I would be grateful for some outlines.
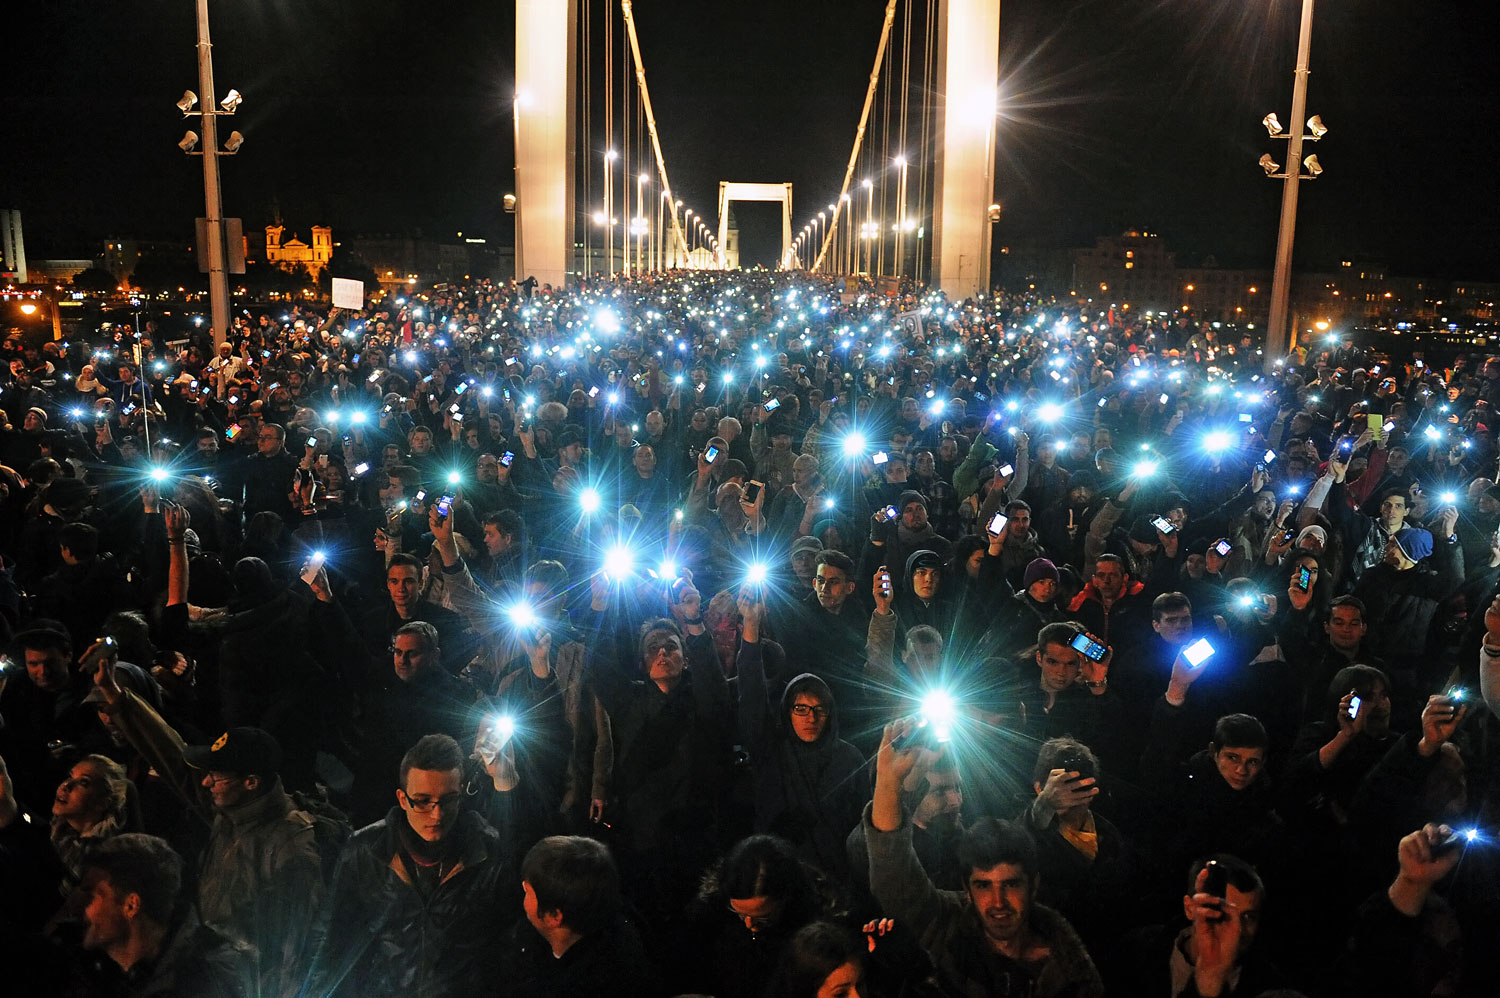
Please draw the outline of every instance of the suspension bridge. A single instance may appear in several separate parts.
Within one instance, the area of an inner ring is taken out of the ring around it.
[[[776,202],[782,210],[780,268],[892,281],[921,279],[960,299],[989,286],[990,240],[1000,211],[993,190],[999,65],[999,0],[892,0],[854,15],[882,18],[860,115],[847,123],[852,147],[847,162],[829,164],[826,201],[817,197],[814,210],[797,215],[791,183],[755,178],[721,179],[712,217],[675,195],[659,131],[673,126],[655,117],[632,0],[516,0],[515,196],[517,273],[560,287],[582,272],[626,276],[671,268],[720,269],[737,266],[738,255],[728,218],[738,201]]]

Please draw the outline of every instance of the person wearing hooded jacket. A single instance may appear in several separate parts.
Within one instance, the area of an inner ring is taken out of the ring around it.
[[[779,698],[779,710],[772,707],[767,689],[760,629],[766,605],[742,593],[738,601],[744,629],[737,664],[739,683],[739,732],[749,752],[755,776],[754,796],[756,832],[769,831],[794,844],[800,857],[840,881],[848,874],[844,840],[858,821],[869,790],[862,754],[853,745],[839,738],[837,705],[831,689],[822,679],[808,672],[792,678]]]
[[[949,540],[937,534],[928,521],[925,498],[919,492],[908,490],[901,493],[897,503],[898,519],[888,522],[880,518],[884,515],[878,510],[874,516],[870,533],[870,543],[866,547],[860,576],[868,578],[880,564],[893,565],[908,563],[912,554],[919,551],[935,553],[939,565],[948,556],[951,545]],[[901,580],[894,580],[898,593],[906,592],[910,582],[909,576]],[[918,620],[911,623],[926,623],[930,621]]]

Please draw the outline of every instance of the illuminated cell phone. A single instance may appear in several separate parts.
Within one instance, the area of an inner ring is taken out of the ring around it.
[[[355,353],[351,359],[351,363],[356,366],[360,365],[361,358],[361,354]]]
[[[1220,540],[1214,546],[1215,552],[1221,557],[1228,557],[1233,550],[1233,546],[1229,540]]]
[[[1269,465],[1273,463],[1276,459],[1276,453],[1273,449],[1268,449],[1264,452],[1262,460],[1264,464]]]
[[[510,451],[505,451],[499,458],[499,464],[505,467],[511,467],[515,457],[514,452]]]
[[[879,466],[888,463],[889,459],[889,455],[885,451],[880,451],[872,455],[872,461],[874,465]]]
[[[764,405],[765,411],[769,412],[774,411],[780,407],[782,402],[777,398],[773,398],[766,401]]]
[[[891,577],[889,571],[881,571],[879,575],[880,586],[884,595],[889,596],[892,594],[893,590]]]
[[[1093,661],[1098,662],[1102,661],[1109,651],[1108,647],[1095,636],[1087,632],[1077,633],[1070,642],[1070,646]]]
[[[1195,668],[1200,665],[1215,653],[1215,649],[1206,638],[1202,638],[1183,649],[1182,654],[1186,661]]]
[[[705,463],[712,464],[716,460],[720,453],[719,448],[715,445],[709,445],[703,453]]]
[[[314,448],[318,446],[318,439],[314,436],[309,436],[306,441],[306,446],[310,448]]]
[[[1176,528],[1171,522],[1162,517],[1158,516],[1152,518],[1151,522],[1155,528],[1164,534],[1170,535],[1171,533],[1175,532]]]
[[[436,506],[437,511],[440,519],[446,519],[451,513],[453,504],[456,498],[453,494],[449,493],[441,496]]]
[[[589,398],[596,398],[598,395],[600,390],[598,386],[590,387],[588,394]],[[509,393],[507,389],[506,396],[508,400],[509,397]]]
[[[879,511],[881,516],[882,522],[889,522],[895,520],[899,516],[899,512],[894,505],[888,505]]]
[[[1295,577],[1294,584],[1299,591],[1305,593],[1310,591],[1312,583],[1312,573],[1310,568],[1306,566],[1299,566]],[[1286,533],[1290,534],[1291,530]]]
[[[1169,395],[1166,393],[1162,393],[1159,397],[1160,404],[1165,405],[1169,402]]]
[[[1240,413],[1238,417],[1240,423],[1250,423],[1254,420],[1252,414],[1248,413]]]
[[[988,533],[995,536],[1002,534],[1005,530],[1009,519],[1002,513],[997,512],[991,519],[987,526]]]
[[[240,424],[236,423],[230,425],[226,430],[226,439],[232,441],[244,430]]]
[[[460,381],[455,387],[454,391],[456,395],[462,395],[467,390],[469,386],[467,382]]]
[[[425,501],[428,494],[425,489],[419,489],[413,498],[413,501],[417,503],[421,503]]]
[[[1356,720],[1363,700],[1358,696],[1352,696],[1350,701],[1346,716],[1351,720]]]
[[[1007,464],[1001,467],[1000,472],[1001,477],[1010,477],[1014,472],[1014,466]]]
[[[1104,408],[1107,404],[1108,400],[1105,398],[1099,398],[1097,405],[1100,408]]]

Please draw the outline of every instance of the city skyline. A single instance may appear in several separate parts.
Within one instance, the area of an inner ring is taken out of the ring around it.
[[[1162,233],[1185,261],[1212,256],[1227,267],[1270,265],[1281,185],[1265,180],[1254,163],[1262,152],[1278,153],[1257,122],[1267,110],[1287,117],[1297,3],[1202,4],[1171,0],[1145,5],[1007,0],[1001,11],[1002,96],[996,192],[1006,209],[996,245],[1088,247],[1096,237],[1140,226]],[[469,5],[439,21],[417,21],[422,8],[398,0],[254,5],[218,0],[212,6],[217,90],[239,89],[246,99],[233,123],[247,138],[239,156],[224,162],[225,211],[258,228],[277,204],[295,229],[323,223],[345,232],[509,233],[500,198],[510,190],[513,6]],[[1383,261],[1395,272],[1483,278],[1500,271],[1492,234],[1500,213],[1491,163],[1498,143],[1491,129],[1497,85],[1487,74],[1486,32],[1454,4],[1423,5],[1420,30],[1411,30],[1411,10],[1397,5],[1323,3],[1315,21],[1309,111],[1321,115],[1332,131],[1318,150],[1326,174],[1303,189],[1296,268],[1310,270],[1351,255]],[[142,11],[59,3],[36,10],[38,36],[53,41],[15,53],[0,201],[23,212],[32,255],[58,254],[116,233],[190,240],[192,219],[203,212],[200,166],[174,147],[186,124],[171,105],[184,88],[195,88],[192,4],[154,10],[149,31],[129,30]],[[793,181],[801,216],[837,192],[875,46],[882,3],[789,4],[672,12],[641,2],[635,12],[668,168],[683,200],[711,213],[719,180]],[[772,227],[752,211],[741,219],[747,261],[775,262],[758,229]]]

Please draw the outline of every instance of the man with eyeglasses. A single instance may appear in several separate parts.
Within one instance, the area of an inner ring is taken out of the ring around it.
[[[243,512],[246,523],[258,512],[271,511],[290,523],[293,519],[293,510],[290,494],[299,459],[285,449],[286,428],[273,423],[263,423],[257,432],[255,453],[245,458],[240,471],[243,487]]]
[[[401,759],[396,802],[384,818],[356,832],[342,849],[328,900],[312,932],[313,968],[300,994],[332,998],[340,996],[393,995],[456,996],[492,992],[499,979],[502,935],[514,918],[513,877],[505,872],[500,835],[474,811],[465,809],[464,753],[449,735],[429,734],[419,739]]]
[[[209,746],[189,746],[144,699],[119,684],[115,654],[98,654],[94,682],[112,724],[211,831],[196,881],[198,914],[205,924],[255,944],[261,993],[283,993],[301,978],[305,917],[317,907],[324,891],[322,862],[316,841],[316,821],[308,812],[297,809],[278,776],[282,752],[275,738],[259,727],[231,727]]]
[[[846,715],[858,700],[852,686],[861,683],[869,611],[857,601],[849,599],[856,589],[854,562],[837,549],[817,553],[810,594],[783,610],[773,629],[784,646],[789,674],[812,672],[829,683],[838,702],[844,706]]]

